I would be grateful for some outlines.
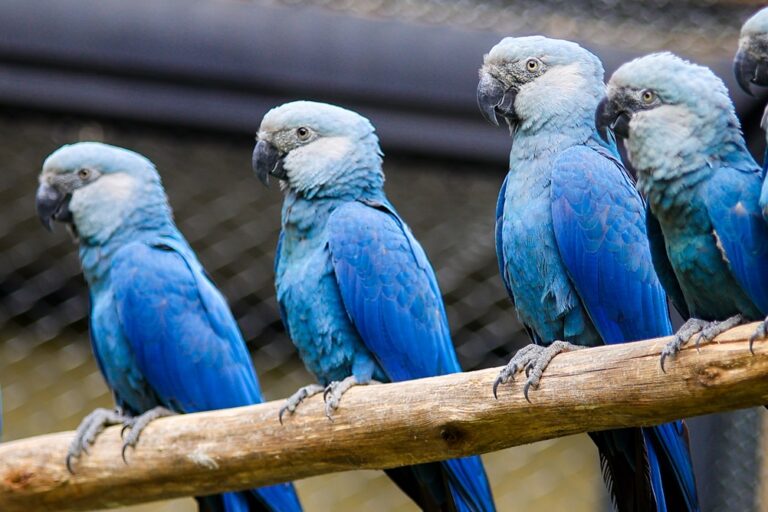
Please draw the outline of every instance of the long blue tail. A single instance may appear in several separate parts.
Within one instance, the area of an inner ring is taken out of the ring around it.
[[[649,428],[628,428],[589,433],[597,446],[600,455],[604,478],[616,509],[620,512],[644,512],[648,511],[665,512],[699,512],[700,510],[688,446],[687,431],[683,422],[679,421]]]
[[[196,498],[200,512],[302,512],[301,506],[292,484],[284,483],[246,491],[227,493],[219,495]]]
[[[495,507],[489,483],[483,465],[479,456],[469,457],[449,460],[442,463],[448,474],[449,485],[458,512],[495,512]]]
[[[700,510],[691,458],[689,449],[687,428],[682,420],[649,428],[643,428],[643,434],[647,448],[649,465],[651,474],[651,484],[657,498],[658,512],[681,510],[696,512]]]

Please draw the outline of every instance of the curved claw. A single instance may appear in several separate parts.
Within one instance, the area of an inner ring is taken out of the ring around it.
[[[504,379],[500,376],[499,377],[498,375],[493,384],[493,395],[496,400],[498,400],[497,391],[500,384],[504,383]]]
[[[535,361],[530,361],[525,367],[524,369],[526,378],[528,378],[530,376],[530,372],[532,371],[535,366]]]
[[[528,380],[524,386],[523,391],[524,396],[526,400],[527,401],[532,404],[532,403],[529,397],[529,390],[532,386],[532,382]]]
[[[121,454],[121,456],[123,461],[126,465],[128,464],[126,456],[126,452],[129,447],[133,446],[128,443],[124,443],[122,447]]]
[[[329,394],[333,391],[333,388],[334,382],[332,382],[324,389],[323,394],[323,401],[327,403],[327,398]]]
[[[71,475],[74,475],[75,473],[73,469],[72,462],[74,458],[74,456],[70,454],[68,454],[65,460],[66,462],[66,466],[68,470]]]
[[[283,416],[288,409],[288,407],[287,406],[283,406],[279,411],[278,419],[280,424],[283,425]]]
[[[756,355],[755,354],[753,346],[755,341],[759,339],[764,339],[768,333],[768,317],[765,320],[761,322],[753,334],[749,337],[749,350],[752,355]]]
[[[660,359],[660,363],[661,369],[663,373],[666,373],[665,365],[665,361],[669,354],[666,352],[662,352],[661,355]]]

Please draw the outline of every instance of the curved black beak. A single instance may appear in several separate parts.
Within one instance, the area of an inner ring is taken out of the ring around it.
[[[751,96],[754,96],[751,90],[751,85],[768,86],[768,57],[764,56],[765,51],[762,46],[756,47],[747,45],[739,48],[734,60],[734,71],[737,81],[742,89]]]
[[[52,231],[52,220],[63,222],[72,222],[72,216],[68,207],[71,194],[63,194],[54,187],[44,183],[37,188],[35,200],[37,214],[43,225],[47,230]]]
[[[595,116],[595,125],[600,135],[604,140],[608,141],[609,137],[608,130],[610,129],[616,135],[622,138],[627,138],[629,135],[629,123],[631,118],[631,114],[625,111],[616,111],[613,102],[606,97],[601,100],[596,109]]]
[[[517,92],[515,89],[505,89],[503,84],[498,80],[487,73],[482,73],[477,89],[477,100],[478,106],[484,118],[495,126],[499,125],[497,114],[505,118],[510,122],[515,119],[514,103]]]
[[[755,81],[758,69],[758,62],[752,54],[749,48],[740,47],[734,59],[734,73],[738,83],[744,92],[753,97],[754,95],[751,90],[751,84]]]
[[[265,186],[269,186],[269,174],[279,179],[286,179],[286,171],[283,166],[283,155],[273,145],[266,141],[261,140],[257,142],[253,153],[252,160],[253,170],[259,179]]]

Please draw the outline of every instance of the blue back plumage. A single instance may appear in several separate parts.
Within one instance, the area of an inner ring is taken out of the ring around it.
[[[572,147],[560,153],[553,164],[551,197],[553,226],[559,249],[569,276],[599,333],[605,343],[619,343],[671,334],[672,330],[668,317],[666,296],[653,269],[648,242],[645,233],[645,215],[643,203],[625,171],[617,160],[604,149],[584,145]]]
[[[644,205],[623,167],[612,153],[590,144],[570,148],[560,153],[554,164],[552,175],[552,220],[558,247],[569,276],[604,343],[612,344],[671,335],[672,331],[665,292],[654,271],[649,245],[645,233],[646,222]],[[660,458],[663,452],[670,463],[689,510],[698,509],[698,501],[686,434],[681,421],[643,429],[652,486],[656,495],[657,511],[667,510]],[[632,448],[627,446],[623,448],[628,457]]]
[[[715,234],[725,253],[730,269],[739,285],[763,315],[768,314],[768,249],[768,225],[764,219],[758,202],[762,178],[756,167],[742,170],[728,167],[721,169],[714,173],[707,183],[702,196],[713,225]]]
[[[722,81],[707,68],[693,64],[668,53],[650,55],[628,63],[617,70],[608,85],[611,98],[629,98],[645,90],[654,90],[657,98],[652,106],[632,115],[627,143],[633,166],[638,172],[638,185],[647,197],[654,224],[649,232],[656,244],[664,246],[668,267],[673,269],[674,279],[664,270],[665,286],[677,303],[681,294],[685,309],[691,316],[707,320],[722,320],[737,314],[756,320],[768,314],[768,227],[762,217],[760,193],[763,172],[747,150],[735,110]],[[661,256],[654,260],[664,263]]]
[[[388,202],[350,202],[335,210],[328,220],[329,249],[337,282],[347,312],[365,345],[373,354],[389,380],[400,381],[452,373],[461,371],[452,343],[441,296],[433,270],[422,248]],[[465,510],[494,510],[491,492],[479,457],[468,457],[445,462],[456,504],[466,504]]]
[[[334,106],[309,102],[296,102],[277,107],[263,118],[258,140],[267,141],[284,154],[282,164],[286,173],[281,235],[276,258],[276,284],[278,300],[286,326],[307,368],[324,384],[353,375],[359,382],[408,380],[461,371],[451,340],[447,319],[435,274],[424,252],[384,194],[380,149],[371,124],[361,116]],[[488,481],[479,456],[442,462],[389,470],[388,475],[425,510],[449,510],[451,501],[456,510],[495,511]],[[285,135],[300,125],[311,133],[299,141]]]
[[[367,348],[372,352],[390,380],[399,381],[451,373],[461,371],[452,345],[442,300],[433,271],[422,249],[389,204],[350,202],[336,209],[328,220],[329,249],[335,275],[346,310]],[[419,350],[412,350],[414,340],[419,340]]]
[[[612,111],[625,113],[627,146],[632,165],[638,171],[638,186],[648,199],[649,207],[648,229],[654,249],[654,262],[665,286],[678,307],[685,315],[705,320],[720,321],[738,314],[748,319],[761,319],[768,311],[768,229],[762,216],[759,197],[763,173],[747,150],[736,113],[724,84],[711,70],[665,52],[640,58],[619,67],[608,84],[608,101]],[[667,437],[676,436],[676,431],[660,432]]]
[[[604,94],[603,69],[597,58],[574,43],[537,37],[506,38],[488,53],[481,71],[481,84],[497,82],[506,95],[502,103],[514,138],[510,155],[510,170],[502,188],[496,212],[496,240],[502,278],[516,305],[518,316],[532,333],[533,341],[547,345],[559,338],[583,346],[632,341],[671,334],[666,296],[653,267],[651,251],[646,234],[645,206],[620,162],[613,138],[606,141],[598,136],[594,124],[594,110]],[[590,434],[599,449],[604,471],[616,505],[621,511],[653,506],[662,512],[671,502],[692,511],[699,508],[683,423],[677,422],[647,429],[628,429]],[[635,475],[647,471],[648,489]],[[514,90],[512,106],[504,103]]]
[[[111,283],[122,331],[130,345],[138,368],[165,406],[181,412],[193,412],[242,406],[262,402],[260,388],[243,340],[225,300],[205,275],[200,264],[185,244],[168,237],[128,244],[118,250],[112,260]]]
[[[45,170],[62,174],[86,167],[101,175],[91,183],[74,192],[70,204],[80,240],[80,256],[89,286],[92,306],[90,322],[93,348],[100,368],[119,405],[131,414],[137,415],[159,405],[181,413],[187,413],[255,404],[262,401],[260,387],[242,336],[224,298],[209,279],[193,252],[173,223],[169,207],[157,173],[150,162],[136,153],[101,144],[87,143],[64,147],[47,160]],[[228,511],[300,511],[301,507],[291,483],[201,499],[200,504],[205,510]]]

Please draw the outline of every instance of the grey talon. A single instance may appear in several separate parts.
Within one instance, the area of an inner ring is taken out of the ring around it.
[[[74,474],[73,463],[77,458],[78,460],[83,453],[89,454],[89,447],[94,444],[97,437],[106,427],[123,423],[125,417],[119,409],[113,410],[100,408],[93,411],[82,420],[76,431],[75,436],[69,446],[65,460],[66,467],[71,474]]]
[[[294,394],[289,397],[279,411],[279,422],[283,425],[283,417],[286,411],[293,415],[300,403],[301,404],[306,399],[324,391],[324,387],[318,384],[312,384],[299,388]]]
[[[379,384],[379,382],[375,380],[365,381],[360,381],[354,376],[349,376],[342,380],[331,382],[326,388],[324,395],[326,398],[325,403],[326,401],[325,413],[329,420],[333,422],[333,412],[339,407],[342,396],[350,389],[355,386],[374,384]]]
[[[138,416],[130,418],[126,421],[124,426],[128,425],[130,429],[128,433],[124,438],[121,453],[123,461],[127,464],[126,454],[128,448],[135,448],[144,429],[153,421],[159,418],[175,415],[178,413],[161,406],[159,406],[145,412]]]

